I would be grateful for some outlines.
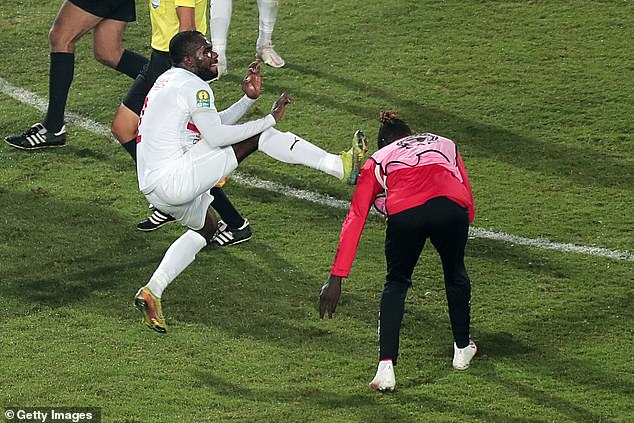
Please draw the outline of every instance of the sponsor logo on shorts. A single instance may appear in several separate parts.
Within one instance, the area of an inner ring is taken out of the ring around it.
[[[151,6],[154,8],[152,9],[156,9],[160,6],[161,0],[151,0]]]
[[[196,103],[197,107],[205,107],[209,108],[210,106],[210,95],[208,91],[204,90],[199,90],[196,94]]]

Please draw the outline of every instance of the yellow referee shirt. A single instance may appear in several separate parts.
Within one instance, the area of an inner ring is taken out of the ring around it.
[[[152,36],[151,47],[159,51],[168,52],[170,39],[179,32],[179,23],[175,8],[181,6],[195,8],[195,13],[196,29],[205,35],[207,33],[209,0],[150,0],[149,5],[152,30]]]

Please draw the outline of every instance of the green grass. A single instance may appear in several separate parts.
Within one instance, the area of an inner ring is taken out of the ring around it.
[[[634,382],[632,350],[633,263],[545,250],[482,239],[470,240],[466,259],[473,285],[473,334],[480,351],[468,372],[451,369],[451,339],[439,259],[429,246],[421,257],[407,303],[395,394],[381,395],[366,389],[376,365],[376,315],[385,265],[383,254],[384,224],[370,217],[335,320],[319,322],[316,293],[328,274],[344,212],[229,182],[227,192],[254,227],[254,240],[236,247],[205,249],[163,295],[170,333],[162,336],[144,329],[130,302],[136,290],[147,281],[169,244],[184,230],[174,225],[148,235],[134,231],[134,224],[147,213],[146,202],[137,190],[134,168],[126,152],[108,139],[72,125],[66,149],[28,153],[0,146],[0,406],[100,406],[107,422],[290,422],[307,421],[340,422],[631,422]],[[478,214],[473,225],[527,237],[631,251],[634,225],[634,131],[631,2],[407,1],[376,3],[347,0],[328,3],[307,0],[281,3],[274,41],[289,67],[279,70],[264,68],[264,96],[250,116],[262,116],[279,93],[286,90],[296,98],[280,125],[336,152],[358,126],[375,138],[379,109],[396,108],[414,128],[450,136],[459,144],[474,186]],[[46,34],[60,3],[7,0],[0,5],[0,77],[43,97],[47,94],[48,50]],[[68,109],[107,125],[131,81],[93,61],[88,36],[78,44],[76,71]],[[254,2],[235,2],[229,41],[230,75],[213,85],[220,108],[240,97],[238,83],[255,50],[257,8]],[[349,200],[353,190],[316,171],[279,164],[261,154],[246,160],[241,172]],[[1,135],[21,131],[42,117],[39,112],[0,93]],[[149,27],[145,2],[138,2],[139,21],[126,31],[126,47],[148,53]]]

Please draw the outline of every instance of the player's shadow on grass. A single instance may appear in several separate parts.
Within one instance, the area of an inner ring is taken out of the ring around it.
[[[31,193],[16,193],[3,190],[0,194],[0,215],[5,216],[6,222],[0,228],[0,236],[8,242],[3,247],[2,280],[0,284],[0,295],[18,298],[24,302],[50,307],[57,307],[89,300],[99,293],[116,292],[122,289],[130,290],[130,296],[134,294],[132,286],[139,285],[149,271],[143,269],[154,264],[155,257],[146,253],[149,242],[139,237],[121,215],[90,203],[74,201],[62,201],[39,191]],[[117,309],[118,299],[114,299],[105,307]]]
[[[550,343],[540,342],[540,346],[535,348],[538,356],[526,366],[531,372],[542,372],[546,378],[554,376],[561,380],[569,380],[580,386],[588,385],[596,387],[605,392],[617,393],[630,398],[634,392],[634,383],[615,368],[611,369],[609,365],[605,365],[581,353],[585,349],[574,347],[584,343],[588,332],[598,332],[614,330],[613,324],[606,314],[614,313],[626,316],[631,307],[631,297],[628,293],[624,293],[619,297],[610,298],[609,305],[610,313],[606,313],[605,305],[577,302],[575,307],[570,304],[565,308],[552,310],[547,316],[536,316],[526,319],[518,329],[525,333],[536,332],[535,328],[539,328],[538,332],[544,335],[556,337],[556,342]],[[613,349],[606,349],[605,360],[610,360],[610,354]],[[561,345],[567,345],[566,349],[562,351]],[[627,332],[627,327],[622,329]]]
[[[249,388],[229,382],[212,371],[195,371],[193,377],[204,387],[219,396],[239,399],[248,403],[261,404],[270,403],[274,405],[282,403],[291,404],[296,403],[307,404],[334,412],[338,410],[355,416],[359,421],[370,422],[419,422],[417,418],[410,416],[406,408],[413,404],[429,412],[446,413],[449,409],[453,413],[459,413],[466,419],[475,417],[484,421],[498,423],[537,423],[543,420],[526,417],[511,418],[507,415],[499,414],[493,411],[485,411],[455,399],[441,400],[426,394],[415,388],[404,388],[397,384],[397,390],[392,393],[381,393],[370,390],[365,383],[354,380],[343,381],[358,393],[343,394],[330,392],[326,390],[312,389],[290,386],[286,389],[279,388],[273,381],[270,385],[260,383],[257,388]],[[386,401],[390,404],[403,406],[399,407],[386,406]]]
[[[528,246],[516,246],[510,243],[502,241],[479,238],[469,239],[466,250],[466,257],[481,260],[493,261],[510,266],[522,271],[543,275],[559,279],[569,279],[572,275],[565,266],[556,263],[551,260],[547,259],[548,255],[544,252]]]
[[[631,168],[631,163],[621,157],[610,156],[599,145],[595,146],[584,143],[574,146],[568,145],[564,148],[560,145],[547,140],[528,138],[505,129],[465,119],[451,112],[434,108],[423,102],[406,99],[413,93],[393,93],[368,82],[347,78],[315,68],[289,62],[286,67],[293,72],[316,79],[334,83],[362,96],[363,101],[342,101],[325,94],[295,88],[294,95],[304,101],[314,103],[328,109],[335,109],[358,116],[361,123],[368,121],[376,122],[379,110],[393,104],[404,119],[410,123],[413,130],[433,132],[449,136],[455,139],[458,145],[471,154],[494,158],[524,169],[544,174],[566,178],[581,185],[612,187],[634,187],[634,172],[623,172],[622,169]],[[267,89],[282,92],[285,88],[282,83],[267,83]],[[423,98],[423,91],[417,94]]]
[[[164,302],[164,307],[177,321],[206,324],[225,331],[236,337],[248,337],[276,345],[294,348],[307,343],[319,344],[321,338],[330,336],[328,326],[320,327],[318,319],[318,290],[321,285],[321,276],[309,275],[279,255],[271,245],[255,238],[239,247],[221,248],[211,248],[201,252],[197,257],[195,269],[191,269],[186,283],[176,285]],[[236,248],[242,249],[238,254],[231,253]],[[306,321],[313,318],[314,324]]]
[[[503,387],[510,392],[527,399],[537,406],[553,409],[575,422],[586,422],[611,421],[603,416],[593,412],[583,405],[578,404],[568,400],[559,395],[536,388],[529,383],[517,381],[505,376],[500,376],[493,367],[489,367],[486,373],[482,378],[487,381]]]
[[[511,333],[507,332],[493,332],[478,330],[477,342],[480,346],[478,353],[478,361],[484,357],[494,360],[529,355],[535,353],[535,348],[529,343],[518,338]]]
[[[211,391],[213,395],[235,398],[248,403],[261,404],[278,404],[282,403],[291,404],[307,404],[307,407],[316,407],[328,410],[349,410],[366,417],[360,421],[370,422],[374,421],[417,422],[404,412],[400,412],[396,409],[391,407],[381,407],[382,402],[379,393],[374,392],[362,386],[364,392],[358,393],[342,394],[324,390],[291,386],[286,389],[279,387],[279,380],[271,381],[271,385],[259,383],[258,388],[249,388],[242,384],[238,385],[225,380],[219,375],[211,371],[194,371],[193,378],[202,386]]]
[[[582,354],[584,341],[588,334],[618,331],[613,325],[617,322],[626,327],[625,322],[608,318],[619,315],[626,316],[631,304],[631,299],[624,288],[617,292],[610,288],[610,275],[606,274],[607,281],[592,287],[592,291],[584,291],[584,286],[579,286],[577,278],[581,271],[576,260],[556,261],[549,255],[528,247],[517,247],[497,241],[475,239],[476,247],[472,239],[469,250],[470,256],[483,260],[492,260],[522,270],[528,275],[533,275],[539,286],[532,280],[509,281],[508,290],[527,288],[529,292],[533,292],[532,302],[541,296],[548,297],[554,294],[567,299],[565,307],[557,303],[552,309],[548,306],[536,305],[532,310],[529,303],[524,311],[518,310],[524,317],[514,329],[515,334],[520,334],[522,339],[510,333],[481,331],[476,328],[477,338],[480,349],[478,359],[474,364],[474,371],[482,370],[481,377],[526,397],[534,403],[553,408],[575,421],[591,422],[601,420],[601,416],[584,407],[550,393],[498,375],[495,370],[496,359],[511,359],[510,363],[523,372],[548,378],[554,377],[568,386],[594,386],[597,390],[628,398],[634,393],[634,384],[616,369],[604,366],[595,360]],[[585,299],[586,296],[598,297],[598,301]],[[613,348],[605,348],[606,358]],[[608,297],[599,290],[604,289]],[[526,287],[527,283],[536,285]],[[535,342],[526,342],[531,338]]]
[[[84,162],[88,165],[94,161],[103,162],[111,160],[113,157],[100,150],[95,148],[90,148],[73,145],[70,145],[60,151],[62,152],[60,153],[76,156],[80,163]],[[134,165],[132,161],[129,168],[134,171]],[[99,142],[103,142],[100,139]]]
[[[257,211],[249,213],[255,235],[252,240],[239,246],[207,248],[199,253],[195,265],[188,268],[184,276],[189,280],[185,283],[175,283],[165,298],[164,307],[177,321],[207,324],[225,331],[236,337],[249,337],[276,345],[296,349],[300,344],[319,348],[336,349],[340,338],[332,339],[332,324],[319,321],[318,297],[320,288],[328,276],[332,255],[321,256],[318,238],[325,237],[334,250],[341,220],[333,219],[331,209],[297,200],[290,200],[282,195],[262,190],[239,188],[242,193],[258,201]],[[359,316],[363,319],[371,319],[373,328],[378,302],[370,302],[348,289],[341,298],[339,310],[345,310],[346,316]],[[384,270],[382,245],[377,248],[369,248],[362,241],[359,252],[361,257]],[[258,225],[282,229],[281,233],[275,230],[267,234],[258,234]],[[295,210],[290,222],[283,209],[290,206]],[[377,279],[376,292],[380,292],[381,276]],[[306,264],[305,254],[310,254],[312,263]],[[315,250],[310,247],[313,242],[317,243]],[[314,272],[315,262],[320,272]]]

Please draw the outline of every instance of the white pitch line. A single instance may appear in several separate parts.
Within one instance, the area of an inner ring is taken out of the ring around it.
[[[0,91],[5,94],[44,113],[47,111],[48,101],[35,94],[21,88],[13,85],[1,77],[0,78]],[[112,138],[110,128],[104,125],[84,117],[72,112],[66,112],[65,117],[67,121],[83,128],[93,133],[107,137]]]
[[[610,250],[605,248],[585,246],[581,245],[556,243],[545,239],[532,239],[502,232],[498,232],[481,228],[471,227],[469,233],[471,237],[490,239],[519,245],[530,246],[542,249],[553,250],[561,252],[571,252],[604,257],[619,260],[634,260],[634,254],[627,251]],[[278,183],[236,173],[231,174],[232,179],[247,186],[266,190],[287,196],[308,201],[325,206],[347,210],[350,204],[349,202],[314,192],[302,190]]]
[[[569,252],[602,257],[618,260],[634,261],[634,252],[613,250],[604,248],[554,242],[546,239],[532,239],[502,232],[498,232],[482,228],[470,227],[470,236],[474,237],[506,242],[514,244],[561,252]],[[236,172],[231,175],[233,180],[250,187],[266,190],[290,197],[315,203],[324,206],[346,210],[349,208],[349,202],[341,200],[325,195],[295,188],[279,183],[245,175]],[[47,108],[47,101],[33,93],[11,84],[0,76],[0,92],[36,109],[45,112]],[[93,133],[111,138],[110,128],[92,120],[71,112],[66,112],[67,121]]]

